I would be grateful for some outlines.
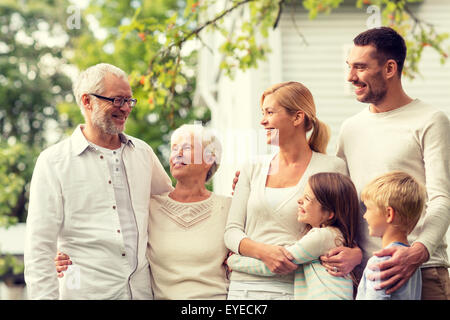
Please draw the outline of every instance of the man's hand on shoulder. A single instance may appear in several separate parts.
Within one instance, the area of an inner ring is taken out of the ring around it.
[[[391,258],[385,261],[376,264],[368,265],[368,268],[374,271],[380,271],[378,272],[371,273],[368,279],[374,281],[377,279],[381,280],[378,289],[384,289],[390,287],[386,291],[387,294],[391,294],[405,284],[420,266],[423,263],[429,259],[429,255],[428,251],[424,245],[416,241],[411,247],[394,246],[375,252],[374,255],[379,257],[386,256],[391,256]]]

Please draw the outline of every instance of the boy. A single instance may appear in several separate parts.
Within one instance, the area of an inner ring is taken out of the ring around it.
[[[382,244],[383,248],[395,246],[409,246],[407,236],[413,229],[417,223],[423,210],[426,195],[424,187],[419,184],[413,177],[406,173],[399,171],[394,171],[378,177],[369,183],[362,191],[361,198],[367,208],[364,218],[368,222],[369,236],[382,237]],[[379,289],[379,279],[371,279],[375,270],[371,270],[370,266],[390,258],[389,256],[383,257],[372,256],[368,261],[360,283],[358,287],[357,300],[420,300],[422,283],[420,270],[418,269],[408,281],[400,288],[391,294],[386,294],[386,289]]]

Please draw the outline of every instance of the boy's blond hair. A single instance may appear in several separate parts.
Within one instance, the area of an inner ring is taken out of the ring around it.
[[[376,178],[366,185],[363,190],[361,196],[362,201],[366,203],[371,202],[377,206],[383,213],[388,207],[392,207],[396,213],[396,221],[394,225],[409,234],[413,230],[419,219],[424,207],[426,196],[425,188],[410,175],[404,172],[398,171],[394,171],[382,175]]]

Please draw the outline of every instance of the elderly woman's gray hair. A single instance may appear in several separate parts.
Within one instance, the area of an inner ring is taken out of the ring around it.
[[[188,134],[192,135],[194,137],[194,141],[197,140],[201,140],[203,148],[202,160],[207,162],[211,161],[212,165],[208,172],[206,176],[205,182],[209,182],[219,167],[221,159],[222,149],[221,143],[218,138],[212,130],[201,125],[197,124],[184,124],[178,128],[172,133],[171,140],[171,144],[179,137]]]
[[[108,74],[112,74],[118,77],[123,79],[128,82],[128,78],[126,73],[119,68],[113,65],[105,63],[99,63],[88,68],[80,74],[78,78],[73,85],[73,91],[76,101],[84,116],[84,110],[81,99],[84,94],[94,93],[97,94],[102,94],[104,90],[104,83],[103,78]]]

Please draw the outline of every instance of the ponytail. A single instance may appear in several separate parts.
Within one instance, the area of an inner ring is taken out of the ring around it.
[[[322,122],[317,118],[311,119],[313,129],[310,137],[308,141],[309,146],[313,151],[325,154],[330,137],[330,130],[327,124]]]

